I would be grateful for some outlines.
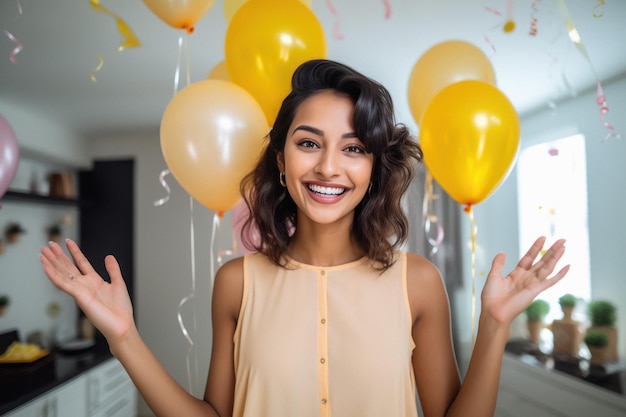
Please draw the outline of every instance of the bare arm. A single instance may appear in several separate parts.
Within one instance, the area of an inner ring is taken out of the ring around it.
[[[45,272],[54,285],[74,298],[89,319],[105,336],[113,354],[121,362],[141,394],[157,416],[187,416],[222,417],[231,414],[218,414],[217,409],[227,409],[228,403],[220,403],[217,398],[215,404],[196,398],[183,389],[167,372],[141,338],[134,323],[129,296],[117,262],[112,255],[105,258],[105,265],[111,280],[110,285],[99,276],[74,242],[68,241],[67,246],[74,262],[67,257],[60,246],[54,242],[42,249],[40,258]]]
[[[509,336],[511,323],[539,293],[550,287],[564,277],[569,267],[565,267],[548,279],[564,252],[564,241],[557,241],[538,262],[534,262],[543,247],[546,238],[539,238],[520,261],[514,270],[505,277],[502,272],[505,261],[504,253],[496,256],[481,295],[482,308],[479,319],[477,336],[467,373],[462,384],[458,386],[458,375],[451,371],[452,366],[456,371],[455,357],[450,358],[451,349],[449,341],[441,342],[450,331],[447,299],[441,280],[434,279],[432,270],[424,267],[426,278],[413,278],[414,284],[409,286],[412,307],[416,310],[413,335],[418,345],[420,338],[431,340],[435,334],[435,344],[431,350],[415,348],[413,363],[425,417],[449,417],[466,416],[470,409],[473,416],[494,416],[504,348]],[[441,374],[431,374],[438,368],[442,369]],[[421,284],[419,291],[415,291],[416,284]],[[423,375],[425,368],[430,374]]]

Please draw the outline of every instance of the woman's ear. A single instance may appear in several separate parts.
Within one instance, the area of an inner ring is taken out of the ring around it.
[[[278,152],[276,155],[277,165],[280,173],[285,171],[284,162],[284,156],[283,152]]]

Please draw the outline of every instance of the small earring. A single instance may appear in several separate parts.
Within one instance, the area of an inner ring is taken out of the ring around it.
[[[286,188],[287,186],[286,182],[285,173],[284,172],[280,172],[279,175],[279,182],[282,187]]]
[[[374,183],[370,182],[367,193],[370,194],[371,192],[371,191],[373,184]]]

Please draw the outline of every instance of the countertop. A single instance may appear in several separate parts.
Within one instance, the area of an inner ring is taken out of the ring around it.
[[[94,346],[79,352],[68,353],[57,350],[53,350],[48,356],[28,365],[0,365],[0,416],[74,378],[113,357],[105,341],[98,341]]]

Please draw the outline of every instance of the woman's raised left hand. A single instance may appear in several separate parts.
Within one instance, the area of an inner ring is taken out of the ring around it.
[[[518,315],[522,313],[538,294],[557,283],[565,276],[569,269],[569,265],[562,268],[557,273],[550,277],[557,263],[564,253],[565,249],[565,243],[563,239],[558,240],[535,262],[542,249],[546,239],[545,237],[539,237],[518,263],[514,270],[504,277],[502,272],[505,262],[505,254],[499,253],[494,259],[481,295],[482,314],[487,314],[500,323],[510,324]]]

